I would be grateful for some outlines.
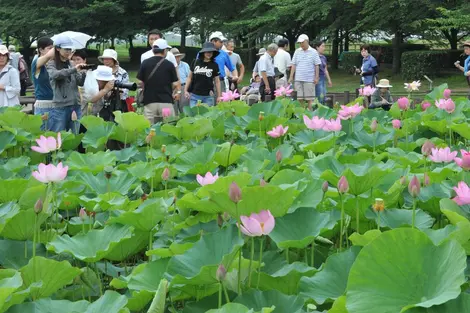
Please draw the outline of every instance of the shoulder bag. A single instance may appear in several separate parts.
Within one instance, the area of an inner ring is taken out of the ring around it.
[[[144,95],[145,81],[144,84],[143,88],[141,88],[137,90],[136,101],[137,105],[140,107],[144,106]],[[147,77],[147,81],[152,77],[163,62],[165,59],[166,58],[162,58],[156,65],[153,69],[149,76]]]

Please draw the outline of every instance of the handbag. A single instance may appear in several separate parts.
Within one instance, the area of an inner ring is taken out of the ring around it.
[[[144,106],[144,88],[140,88],[137,90],[136,97],[136,102],[139,107],[140,107]],[[152,77],[163,62],[165,59],[166,58],[162,58],[156,65],[153,69],[149,76],[148,75],[147,81]]]

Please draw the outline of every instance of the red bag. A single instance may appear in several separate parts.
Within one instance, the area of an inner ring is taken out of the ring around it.
[[[133,97],[128,97],[126,100],[126,101],[128,112],[135,112],[135,110],[133,106],[131,105],[135,102],[135,98]]]

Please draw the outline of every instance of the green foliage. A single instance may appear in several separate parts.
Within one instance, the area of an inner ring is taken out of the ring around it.
[[[446,52],[442,51],[413,51],[403,53],[402,60],[402,74],[403,78],[410,81],[413,80],[418,80],[422,79],[424,75],[426,75],[433,78],[439,75],[443,67],[441,60],[446,57]]]

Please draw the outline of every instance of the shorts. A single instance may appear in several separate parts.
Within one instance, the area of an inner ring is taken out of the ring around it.
[[[156,123],[164,121],[163,120],[162,109],[164,108],[168,108],[172,111],[171,112],[170,116],[174,118],[175,114],[174,108],[172,103],[149,103],[144,106],[144,115],[151,124],[152,126]]]
[[[297,93],[297,99],[302,100],[314,100],[315,96],[315,86],[313,82],[295,82],[294,87],[294,88]]]

